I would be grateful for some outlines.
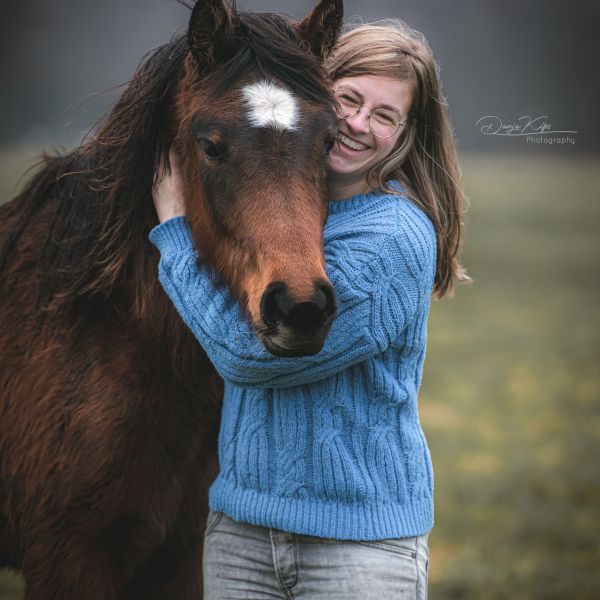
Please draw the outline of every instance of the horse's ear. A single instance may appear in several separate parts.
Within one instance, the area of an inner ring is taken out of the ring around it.
[[[322,60],[326,59],[334,48],[343,26],[343,0],[321,0],[311,13],[301,21],[299,25],[301,34],[308,44],[313,54]]]
[[[214,67],[220,56],[224,54],[232,42],[231,37],[232,30],[230,13],[222,0],[197,0],[190,18],[187,37],[190,48],[197,62],[200,72],[208,72]]]

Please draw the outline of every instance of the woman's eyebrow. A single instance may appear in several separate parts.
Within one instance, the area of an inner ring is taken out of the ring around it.
[[[399,115],[401,114],[401,111],[396,107],[391,106],[386,104],[382,104],[376,107],[377,108],[382,108],[390,111],[395,113]],[[357,89],[352,86],[351,85],[346,88],[347,89],[355,94],[360,98],[361,102],[364,102],[364,97]]]

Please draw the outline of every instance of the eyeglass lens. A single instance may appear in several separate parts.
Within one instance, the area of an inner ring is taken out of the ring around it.
[[[397,116],[387,110],[379,108],[374,110],[371,109],[368,116],[368,120],[371,132],[378,137],[391,137],[397,131],[401,124]],[[338,115],[342,118],[349,119],[357,115],[364,105],[357,96],[345,90],[338,90],[335,95],[338,103]]]

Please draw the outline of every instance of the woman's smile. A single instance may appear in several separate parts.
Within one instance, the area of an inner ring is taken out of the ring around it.
[[[369,145],[360,142],[340,132],[338,135],[337,140],[339,145],[342,149],[346,149],[352,152],[359,152],[370,149]]]

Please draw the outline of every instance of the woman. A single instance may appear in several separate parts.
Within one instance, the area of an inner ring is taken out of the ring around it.
[[[425,353],[427,319],[432,292],[440,298],[452,292],[455,280],[469,280],[458,262],[462,201],[453,138],[435,62],[424,37],[398,20],[360,26],[344,35],[328,65],[338,103],[339,137],[329,157],[329,217],[323,233],[328,274],[336,290],[339,311],[322,352],[313,357],[277,358],[266,353],[251,333],[241,313],[226,291],[213,287],[210,276],[197,265],[181,196],[177,168],[154,191],[160,223],[149,236],[161,252],[160,281],[226,382],[219,445],[220,473],[210,490],[210,514],[205,536],[204,574],[206,598],[361,598],[427,598],[428,534],[433,526],[433,475],[430,456],[418,418],[417,399]],[[201,317],[217,306],[220,324]]]

